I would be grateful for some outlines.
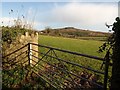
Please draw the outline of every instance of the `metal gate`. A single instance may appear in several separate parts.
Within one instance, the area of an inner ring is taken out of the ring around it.
[[[38,44],[30,43],[28,43],[28,44],[13,52],[7,55],[2,57],[3,61],[2,59],[3,74],[5,77],[3,76],[3,83],[5,88],[9,86],[9,88],[12,87],[21,87],[19,86],[25,87],[28,83],[29,82],[30,84],[28,86],[32,88],[34,84],[32,84],[30,83],[35,83],[35,88],[39,88],[43,87],[45,89],[58,89],[56,90],[63,89],[71,89],[71,90],[91,88],[107,89],[108,77],[108,68],[110,63],[108,62],[110,61],[109,57],[109,53],[108,51],[105,57],[106,58],[102,58],[94,56],[83,54],[66,50],[56,48]],[[39,50],[37,51],[33,49],[30,48],[30,45],[34,45],[39,47]],[[21,80],[16,85],[14,84],[15,80],[14,79],[18,80],[15,78],[19,78]],[[20,51],[21,50],[22,52],[18,55],[16,56],[12,55]],[[32,52],[36,52],[38,53],[38,57],[31,53],[32,50]],[[103,62],[104,62],[104,69],[100,69],[100,67]],[[33,57],[37,59],[39,61],[34,60]],[[22,50],[25,48],[27,48],[27,50]],[[16,58],[21,57],[23,58],[19,58],[19,60]],[[7,80],[10,79],[12,80]]]

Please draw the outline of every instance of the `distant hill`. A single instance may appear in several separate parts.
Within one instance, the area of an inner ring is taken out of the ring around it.
[[[92,31],[88,30],[79,29],[72,27],[66,27],[64,28],[60,28],[56,29],[46,28],[46,29],[39,32],[39,33],[44,34],[46,34],[54,36],[59,36],[70,37],[74,37],[72,38],[77,37],[105,37],[111,35],[109,33],[101,32]]]

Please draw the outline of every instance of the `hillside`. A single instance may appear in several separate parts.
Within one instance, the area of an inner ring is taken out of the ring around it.
[[[55,29],[47,28],[44,30],[40,31],[40,34],[48,34],[54,36],[61,36],[74,38],[79,37],[105,37],[111,35],[109,33],[101,32],[92,31],[88,30],[79,29],[72,27],[64,27],[66,28],[61,28]]]

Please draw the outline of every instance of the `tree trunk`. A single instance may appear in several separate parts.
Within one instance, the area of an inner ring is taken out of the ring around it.
[[[118,90],[114,88],[118,88],[119,90],[120,86],[120,19],[115,21],[117,21],[117,22],[113,24],[114,31],[115,33],[115,43],[113,47],[113,59],[112,57],[113,62],[112,73],[111,84],[111,88],[109,89],[114,90]]]

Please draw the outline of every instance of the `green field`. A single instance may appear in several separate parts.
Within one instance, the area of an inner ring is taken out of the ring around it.
[[[44,45],[58,48],[62,49],[76,52],[89,55],[100,57],[104,58],[104,54],[106,53],[99,53],[97,52],[99,48],[99,46],[101,46],[103,42],[101,41],[88,40],[76,39],[66,38],[60,37],[46,36],[40,35],[39,38],[39,44],[40,44]],[[91,67],[97,70],[100,70],[100,65],[101,67],[102,62],[94,59],[84,57],[73,55],[68,53],[64,53],[62,52],[56,51],[56,53],[58,56],[60,58],[71,61],[77,63],[78,63],[84,66]],[[43,52],[47,52],[48,50],[41,48],[40,47],[40,51]],[[56,62],[55,60],[52,62]],[[47,61],[52,61],[50,60],[49,60]]]
[[[104,43],[102,41],[88,40],[76,39],[66,38],[60,37],[46,36],[40,35],[39,38],[39,44],[50,46],[63,49],[77,52],[85,54],[94,55],[95,56],[104,57],[104,53],[99,53],[97,52],[99,48],[99,46],[100,46]]]
[[[69,38],[58,37],[48,36],[40,35],[39,38],[39,44],[40,44],[44,45],[58,48],[67,50],[77,52],[79,53],[91,55],[100,57],[104,57],[104,54],[106,53],[99,53],[97,52],[99,48],[99,46],[101,46],[103,42],[102,41],[90,40],[75,39]],[[102,62],[103,61],[100,61],[93,59],[88,58],[74,55],[57,51],[56,52],[59,58],[63,58],[62,59],[70,61],[84,66],[92,68],[95,70],[104,71],[100,69]],[[72,72],[77,71],[74,73],[77,73],[86,70],[75,66],[73,67],[72,65],[64,63],[64,65],[66,65],[68,69],[72,71]],[[56,60],[47,59],[47,62],[54,63],[52,64],[57,63],[59,62]],[[103,75],[101,76],[100,74],[100,78],[99,80],[103,82]],[[40,51],[42,52],[46,51],[45,52],[47,51],[42,49],[44,48],[39,48]],[[89,71],[87,72],[94,73],[90,71]],[[44,60],[46,60],[45,58]]]

